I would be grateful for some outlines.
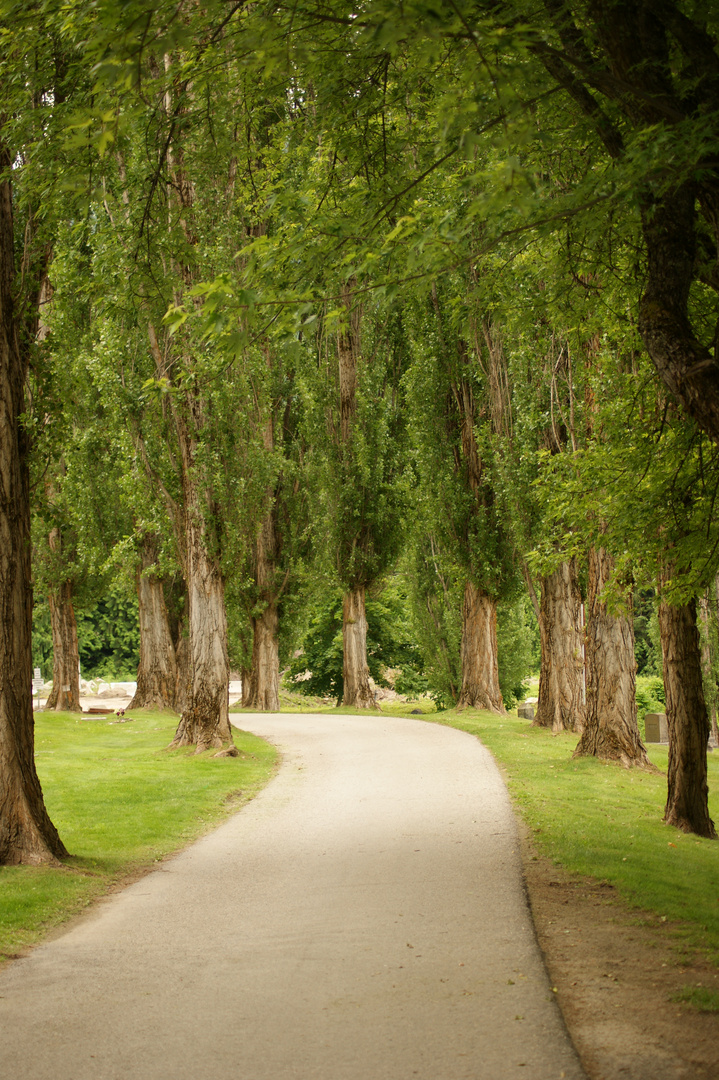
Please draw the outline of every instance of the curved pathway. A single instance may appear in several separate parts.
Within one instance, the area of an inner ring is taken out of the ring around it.
[[[226,824],[95,910],[71,930],[0,972],[0,1080],[483,1080],[581,1080],[584,1075],[568,1039],[539,954],[523,888],[514,820],[504,786],[489,754],[473,736],[440,725],[386,716],[290,715],[236,716],[242,726],[277,743],[284,755],[283,768],[264,791]]]

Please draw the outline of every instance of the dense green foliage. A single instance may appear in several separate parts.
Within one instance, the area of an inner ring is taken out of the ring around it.
[[[430,688],[423,672],[424,667],[422,653],[414,643],[406,599],[400,582],[393,580],[366,603],[367,630],[367,659],[371,677],[378,686],[392,686],[398,693],[414,696],[427,692]],[[317,602],[297,656],[291,662],[288,677],[294,688],[306,695],[335,698],[341,703],[343,691],[342,595],[338,593],[326,600]],[[388,668],[392,673],[392,682],[388,682]]]
[[[454,588],[448,597],[434,597],[432,613],[413,588],[414,579],[408,564],[402,573],[387,583],[367,601],[367,655],[370,674],[377,686],[389,687],[411,700],[427,694],[440,709],[453,707],[457,696],[459,638],[461,630],[461,590]],[[316,601],[298,652],[289,665],[288,680],[295,690],[310,696],[332,697],[341,703],[343,691],[342,596],[338,593],[329,599]],[[528,674],[537,667],[537,629],[527,601],[500,605],[498,620],[500,686],[506,706],[510,708],[526,694]],[[453,626],[454,651],[444,648],[448,626]]]
[[[132,681],[136,678],[139,654],[139,635],[137,602],[136,598],[127,598],[118,588],[109,590],[105,597],[87,608],[76,612],[81,673],[84,679],[100,678],[113,681]],[[33,613],[33,665],[40,668],[44,681],[52,681],[52,635],[47,602],[37,601]]]
[[[38,510],[38,565],[102,596],[109,547],[128,557],[127,533],[160,528],[169,561],[182,559],[175,518],[182,513],[176,425],[193,424],[207,543],[221,553],[233,615],[233,656],[237,667],[249,662],[248,622],[276,594],[286,606],[284,652],[293,649],[286,627],[302,624],[302,580],[329,571],[341,585],[371,584],[392,568],[403,543],[411,489],[424,536],[452,566],[453,588],[461,587],[457,568],[501,602],[516,603],[528,562],[537,574],[573,550],[583,555],[599,527],[625,559],[619,573],[650,590],[670,546],[674,568],[669,594],[694,595],[710,582],[719,560],[710,515],[716,486],[712,447],[679,413],[665,408],[635,328],[645,263],[641,248],[643,183],[658,200],[713,144],[710,106],[664,126],[618,105],[607,85],[586,83],[601,102],[592,113],[565,71],[575,70],[571,19],[578,20],[597,61],[614,47],[581,2],[543,13],[516,0],[503,11],[480,3],[391,5],[375,0],[361,6],[268,3],[229,12],[214,2],[181,21],[173,5],[128,4],[119,17],[110,4],[75,8],[70,19],[50,3],[46,13],[67,51],[66,72],[45,74],[61,95],[42,117],[19,112],[17,135],[29,150],[15,182],[19,200],[31,195],[41,165],[88,210],[84,223],[57,218],[51,277],[54,294],[36,373],[38,466],[51,455],[55,476]],[[351,279],[362,326],[356,421],[349,445],[337,441],[336,338],[347,318],[338,293]],[[428,599],[442,584],[418,550],[413,565],[429,568],[409,590],[440,637],[423,651],[437,689],[451,700],[457,684],[458,613],[429,615]],[[271,587],[255,581],[253,544],[269,498],[281,537]],[[658,672],[657,642],[650,613],[637,614],[639,671]],[[713,333],[715,298],[698,280],[689,301],[700,338]],[[111,483],[135,522],[105,520],[109,500],[86,497]],[[54,150],[38,141],[37,122],[59,125],[68,114],[73,122]],[[60,525],[64,563],[41,558],[41,534]],[[26,19],[15,29],[27,52],[43,50]],[[690,55],[690,46],[667,14],[674,55]],[[470,424],[480,467],[473,473],[461,443]],[[674,65],[670,89],[685,101],[687,77]],[[77,72],[94,62],[92,104]],[[85,661],[95,670],[113,650],[104,645]],[[522,681],[516,674],[501,681],[510,702]],[[670,534],[664,517],[667,499],[676,510]],[[147,346],[150,327],[161,352]]]
[[[604,545],[616,567],[604,599],[634,608],[639,671],[660,676],[657,601],[699,602],[707,701],[715,711],[719,695],[716,577],[719,566],[718,226],[719,18],[714,6],[687,0],[489,4],[479,0],[338,0],[268,0],[229,7],[217,0],[186,10],[166,1],[2,3],[2,133],[13,187],[18,280],[42,248],[49,271],[32,352],[24,427],[31,445],[35,585],[40,598],[69,583],[78,609],[85,673],[130,674],[135,632],[111,583],[133,579],[144,537],[155,538],[161,575],[189,579],[188,535],[222,581],[229,613],[231,663],[248,669],[257,620],[276,607],[283,664],[302,645],[313,691],[339,693],[338,590],[369,590],[370,668],[379,682],[386,667],[401,669],[400,684],[449,705],[459,697],[462,595],[467,582],[498,607],[499,683],[506,703],[514,702],[536,657],[535,615],[542,577],[576,555],[584,586],[588,550]],[[37,661],[47,674],[47,622],[37,608]],[[399,573],[406,599],[388,601],[379,584]],[[341,387],[340,364],[353,354],[352,393]]]

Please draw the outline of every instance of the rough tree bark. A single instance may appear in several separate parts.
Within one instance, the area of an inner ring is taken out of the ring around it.
[[[576,557],[561,563],[554,572],[541,580],[541,595],[539,617],[541,660],[538,702],[535,725],[546,727],[555,732],[564,730],[581,732],[584,725],[585,712],[584,691],[584,638],[581,626],[581,598]]]
[[[176,678],[174,702],[174,710],[181,714],[189,707],[191,697],[192,679],[192,666],[189,639],[184,620],[180,620],[177,627],[177,632],[173,634],[176,664]]]
[[[137,569],[137,586],[140,640],[140,652],[136,692],[128,708],[132,709],[142,707],[168,709],[173,709],[176,703],[178,674],[174,643],[172,639],[162,579],[155,575],[158,554],[156,538],[149,533],[143,537],[140,562]]]
[[[365,609],[365,586],[358,586],[346,593],[343,598],[343,704],[358,708],[375,708],[374,696],[369,680],[366,643],[367,633],[367,623]]]
[[[249,668],[243,668],[241,672],[242,688],[242,708],[250,708],[254,693],[253,680],[253,671],[251,667]]]
[[[711,687],[714,678],[712,671],[712,646],[711,623],[715,617],[710,604],[707,591],[700,599],[699,604],[700,615],[703,629],[702,644],[702,659],[703,675],[705,686]],[[716,694],[716,684],[710,696],[711,703],[707,702],[708,713],[710,721],[711,737],[715,747],[719,746],[719,727],[717,719]]]
[[[188,536],[190,571],[188,578],[190,632],[190,651],[192,674],[189,704],[183,712],[171,746],[195,745],[198,753],[213,747],[229,754],[236,754],[229,719],[229,667],[227,649],[227,631],[224,598],[224,585],[221,575],[196,535]]]
[[[181,531],[184,542],[184,572],[188,593],[188,619],[191,680],[188,703],[183,712],[171,746],[196,745],[198,753],[213,748],[229,756],[236,756],[229,716],[229,668],[224,583],[218,556],[208,550],[209,531],[205,514],[212,516],[211,494],[200,491],[196,465],[196,444],[187,422],[178,414],[176,418],[181,456],[184,527]],[[187,398],[193,430],[202,427],[202,402],[189,390]]]
[[[73,603],[73,586],[69,580],[56,587],[48,589],[48,602],[50,611],[53,646],[53,687],[46,704],[47,710],[80,712],[79,657],[77,627]]]
[[[0,137],[0,235],[0,865],[56,863],[67,852],[46,811],[34,760],[34,723],[32,701],[32,661],[31,630],[32,608],[29,474],[27,465],[28,443],[20,419],[25,410],[24,392],[28,361],[19,344],[25,336],[17,322],[13,305],[14,277],[14,247],[11,175],[13,156]]]
[[[707,744],[710,730],[702,683],[700,640],[696,622],[696,604],[694,600],[684,605],[671,605],[662,599],[659,609],[659,619],[662,648],[667,720],[669,736],[668,789],[664,818],[666,823],[703,837],[716,838],[716,833],[708,809],[707,761]]]
[[[276,602],[269,602],[261,614],[253,619],[253,652],[249,707],[259,711],[279,712],[279,673],[278,634],[279,622]]]
[[[614,616],[600,597],[612,573],[613,559],[605,548],[591,548],[589,558],[588,593],[586,628],[587,693],[585,725],[574,756],[591,756],[621,762],[625,767],[636,766],[652,769],[638,730],[636,698],[636,669],[633,622],[630,616]]]
[[[497,656],[497,606],[495,600],[469,581],[465,584],[462,621],[462,685],[457,709],[478,708],[497,713],[505,712],[499,684]]]

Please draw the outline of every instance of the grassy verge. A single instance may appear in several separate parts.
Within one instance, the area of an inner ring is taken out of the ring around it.
[[[49,930],[79,911],[111,886],[143,870],[166,855],[185,846],[253,797],[270,777],[277,757],[275,749],[253,735],[235,731],[238,758],[215,758],[209,753],[196,756],[190,748],[164,752],[176,729],[176,715],[138,709],[132,722],[111,724],[107,718],[81,720],[76,714],[36,713],[36,760],[48,810],[72,856],[63,868],[0,867],[0,960],[39,940]]]
[[[533,833],[540,850],[571,873],[610,882],[629,905],[656,914],[675,931],[683,945],[706,955],[715,964],[719,964],[719,841],[704,840],[661,823],[666,794],[666,777],[586,758],[575,760],[571,757],[578,737],[570,734],[554,735],[512,715],[498,717],[489,713],[448,711],[428,718],[478,735],[503,767],[514,802]],[[709,755],[710,814],[719,825],[719,751]],[[653,763],[665,773],[667,765],[667,747],[651,746],[648,753]]]

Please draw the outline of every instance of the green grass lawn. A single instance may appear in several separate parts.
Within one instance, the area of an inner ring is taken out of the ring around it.
[[[698,949],[719,965],[719,842],[686,834],[661,822],[666,796],[667,747],[649,746],[649,758],[663,773],[654,774],[588,758],[572,759],[578,736],[569,734],[554,735],[512,715],[500,717],[487,712],[447,712],[426,717],[477,735],[504,768],[509,789],[523,818],[530,827],[541,850],[571,873],[609,881],[630,905],[652,912],[671,925],[687,948]],[[719,828],[719,751],[709,754],[710,814]]]
[[[265,741],[244,732],[234,731],[239,758],[214,758],[211,753],[196,755],[191,748],[165,751],[177,725],[177,715],[138,709],[132,722],[110,723],[108,718],[82,719],[76,714],[36,713],[36,760],[48,811],[71,855],[63,868],[0,867],[0,960],[39,940],[47,931],[77,912],[115,883],[149,866],[207,831],[256,794],[270,777],[278,755]]]
[[[240,758],[216,758],[187,749],[165,752],[176,725],[176,716],[140,711],[134,723],[112,724],[105,719],[84,721],[71,714],[37,714],[36,742],[38,767],[49,811],[72,855],[64,869],[0,868],[0,954],[14,954],[120,881],[197,837],[258,791],[271,775],[277,753],[253,735],[235,732]],[[482,712],[431,712],[431,702],[385,704],[383,711],[406,716],[421,708],[425,719],[454,726],[479,736],[504,769],[515,803],[543,852],[571,873],[609,881],[629,904],[660,916],[688,948],[699,949],[719,964],[719,842],[700,839],[664,825],[661,821],[666,794],[666,777],[588,759],[572,760],[576,735],[554,735],[510,714],[502,717]],[[710,812],[719,825],[719,751],[709,756]],[[667,747],[651,746],[648,754],[660,770],[666,770]],[[285,710],[304,711],[302,698],[282,703]],[[351,712],[313,703],[315,712]]]

